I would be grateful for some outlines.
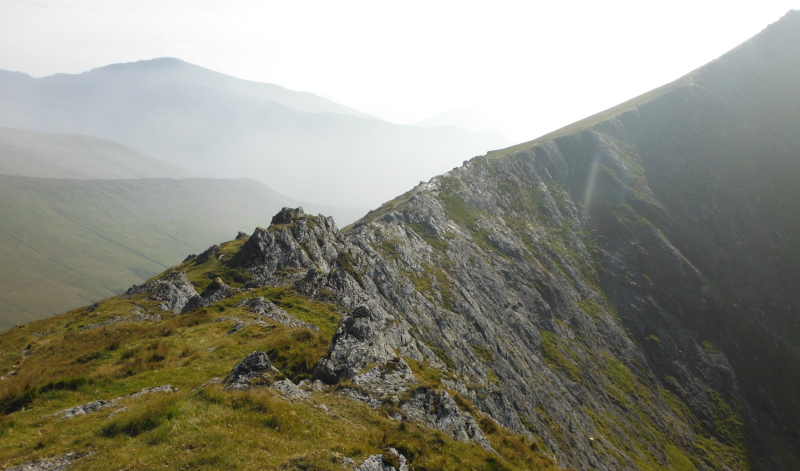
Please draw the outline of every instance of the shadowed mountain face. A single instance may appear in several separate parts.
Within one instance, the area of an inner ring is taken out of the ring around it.
[[[77,75],[60,74],[36,80],[22,73],[0,72],[0,125],[51,132],[89,134],[122,143],[153,157],[214,177],[251,177],[284,194],[306,201],[323,201],[336,206],[365,207],[377,205],[423,179],[450,169],[468,157],[509,144],[504,138],[492,133],[474,133],[452,128],[433,129],[396,125],[375,119],[311,94],[290,91],[277,86],[237,80],[175,59],[159,59],[135,63],[113,65]]]

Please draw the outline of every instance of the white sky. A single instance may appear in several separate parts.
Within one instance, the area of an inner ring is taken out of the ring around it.
[[[25,72],[37,77],[60,72],[77,73],[107,64],[170,56],[241,78],[278,84],[292,89],[310,91],[397,123],[411,123],[445,111],[477,108],[496,119],[495,129],[515,141],[526,141],[670,81],[711,60],[750,37],[793,8],[800,8],[800,0],[723,1],[490,1],[338,1],[95,0],[0,0],[0,68]]]

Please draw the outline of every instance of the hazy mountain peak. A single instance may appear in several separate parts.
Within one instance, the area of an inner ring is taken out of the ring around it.
[[[0,126],[63,133],[81,133],[122,143],[146,154],[203,174],[229,178],[249,176],[280,192],[305,201],[324,201],[343,207],[370,207],[398,194],[411,185],[447,170],[468,158],[509,144],[506,139],[491,133],[473,133],[453,128],[426,128],[398,125],[379,120],[311,93],[292,91],[276,85],[238,79],[172,58],[113,65],[76,75],[58,75],[37,79],[9,77],[0,89]]]

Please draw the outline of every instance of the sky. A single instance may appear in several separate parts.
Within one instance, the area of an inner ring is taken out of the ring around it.
[[[20,71],[38,77],[59,73],[78,73],[109,64],[161,57],[174,57],[236,77],[312,92],[396,123],[411,124],[443,112],[470,110],[470,116],[480,115],[487,126],[517,143],[532,139],[676,79],[740,44],[792,9],[800,9],[800,0],[740,1],[504,1],[365,1],[117,0],[0,0],[0,69]]]

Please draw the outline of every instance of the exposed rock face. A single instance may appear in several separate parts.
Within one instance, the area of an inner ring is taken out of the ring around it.
[[[241,291],[237,288],[233,288],[225,284],[220,278],[216,278],[206,288],[201,295],[194,296],[188,300],[182,310],[183,313],[206,307],[212,304],[220,301],[232,295]]]
[[[290,380],[284,377],[272,364],[267,354],[263,352],[255,351],[236,364],[230,373],[223,382],[225,388],[235,390],[244,390],[256,386],[270,386],[277,391],[284,397],[291,400],[304,399],[309,395]]]
[[[542,140],[482,156],[383,205],[342,234],[328,218],[307,216],[300,210],[281,210],[268,229],[257,229],[244,245],[244,266],[255,276],[249,286],[292,286],[299,294],[335,300],[348,314],[342,319],[329,351],[316,367],[315,378],[341,387],[341,393],[376,406],[390,400],[411,419],[485,446],[485,439],[462,397],[515,433],[538,435],[561,464],[577,469],[620,470],[649,468],[746,469],[751,462],[767,469],[789,469],[776,455],[797,452],[800,355],[795,311],[800,308],[800,246],[794,234],[800,234],[800,141],[793,137],[800,124],[800,13],[796,12],[725,57],[664,88]],[[410,366],[418,362],[441,373],[441,388],[423,388]]]
[[[113,404],[111,401],[97,400],[99,401],[93,401],[86,404],[69,409],[65,411],[61,418],[65,419],[74,417],[97,411],[110,406]]]
[[[273,226],[281,227],[285,230],[266,230],[258,227],[245,244],[245,249],[251,253],[249,264],[262,281],[268,280],[273,273],[280,272],[287,274],[302,272],[304,274],[309,268],[316,267],[324,271],[330,271],[329,261],[336,259],[338,253],[333,242],[337,228],[332,218],[320,216],[315,218],[307,218],[301,208],[293,209],[285,208],[273,218]]]
[[[291,315],[287,313],[269,300],[263,297],[251,299],[245,299],[238,305],[250,307],[253,313],[260,318],[266,318],[292,328],[304,328],[316,331],[320,330],[317,326],[303,322]]]
[[[286,398],[291,399],[303,399],[308,397],[307,393],[302,390],[289,379],[283,379],[276,382],[272,384],[272,387],[279,392]]]
[[[461,411],[455,401],[446,391],[440,390],[436,391],[423,388],[415,391],[411,399],[402,404],[401,408],[407,414],[410,419],[422,422],[429,427],[444,431],[457,440],[464,441],[477,441],[484,449],[491,450],[491,445],[472,416]]]
[[[199,296],[195,289],[186,276],[185,272],[181,271],[168,274],[161,278],[150,281],[142,285],[132,287],[126,292],[126,296],[142,294],[147,294],[150,299],[163,302],[159,307],[165,311],[171,311],[176,314],[181,313],[189,301],[193,298]]]
[[[384,454],[373,455],[369,457],[358,467],[358,471],[408,471],[409,467],[406,458],[395,449],[393,448],[386,449]]]
[[[368,365],[376,363],[385,364],[397,359],[397,355],[385,340],[381,328],[386,321],[365,307],[360,306],[342,320],[332,341],[332,345],[327,357],[319,362],[314,376],[332,384],[344,379],[352,379]],[[395,370],[410,371],[407,364],[399,358]]]
[[[223,382],[226,388],[236,390],[248,389],[254,384],[271,384],[275,377],[281,373],[273,366],[267,354],[263,352],[255,351],[236,364],[232,370]]]
[[[34,462],[30,462],[17,466],[5,469],[5,471],[65,471],[70,468],[72,462],[79,459],[82,455],[76,452],[70,452],[39,460]]]

